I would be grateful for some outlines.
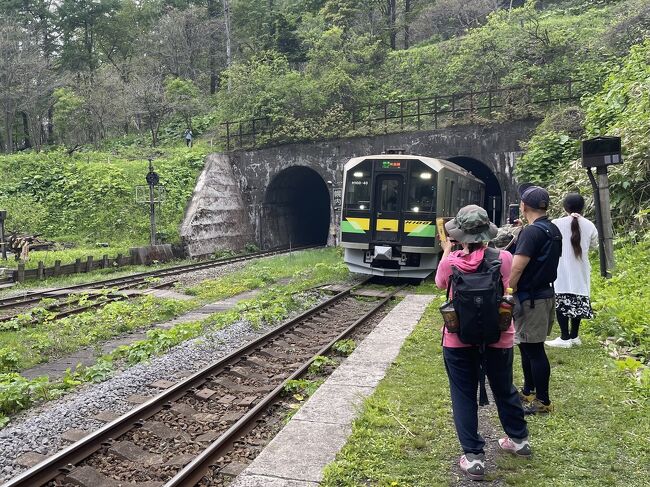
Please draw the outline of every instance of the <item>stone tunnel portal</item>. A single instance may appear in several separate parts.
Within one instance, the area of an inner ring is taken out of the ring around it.
[[[502,191],[501,186],[496,176],[489,167],[480,161],[470,157],[458,156],[456,157],[449,157],[448,160],[462,167],[470,172],[485,183],[485,198],[482,206],[487,210],[490,220],[497,225],[502,225],[502,215],[503,211],[502,204]]]
[[[295,166],[285,169],[275,176],[266,190],[259,223],[260,239],[263,249],[289,245],[296,246],[318,244],[326,245],[330,221],[330,195],[326,184],[317,172],[304,166]]]

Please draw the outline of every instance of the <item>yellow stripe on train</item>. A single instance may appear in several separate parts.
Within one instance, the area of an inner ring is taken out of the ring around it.
[[[377,219],[376,226],[376,231],[383,231],[398,232],[399,220],[393,219]]]

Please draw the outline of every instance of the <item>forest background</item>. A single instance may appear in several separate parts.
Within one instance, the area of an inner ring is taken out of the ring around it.
[[[581,101],[536,114],[544,118],[531,140],[522,142],[527,150],[517,169],[519,178],[549,185],[556,196],[569,189],[589,189],[584,171],[575,171],[581,137],[606,134],[623,136],[626,163],[612,171],[614,215],[617,227],[634,238],[647,224],[649,190],[650,72],[650,4],[643,0],[547,0],[543,1],[461,0],[0,0],[0,148],[6,155],[0,158],[0,207],[9,211],[8,229],[83,244],[106,241],[116,246],[146,242],[148,233],[147,209],[134,201],[134,185],[144,183],[148,157],[153,157],[168,195],[160,216],[162,238],[178,241],[178,226],[206,152],[221,150],[224,122],[268,116],[276,128],[275,141],[309,140],[356,134],[349,126],[349,112],[358,105],[508,86],[578,80],[586,90]],[[184,147],[183,134],[187,127],[199,138],[192,149]]]

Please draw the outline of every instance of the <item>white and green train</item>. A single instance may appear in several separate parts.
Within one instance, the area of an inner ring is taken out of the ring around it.
[[[441,251],[436,229],[436,218],[454,216],[461,207],[470,204],[483,204],[485,189],[484,183],[467,171],[454,163],[440,159],[406,154],[384,154],[353,158],[344,165],[344,186],[340,232],[340,242],[344,250],[344,259],[352,273],[422,279],[428,276],[436,268]]]

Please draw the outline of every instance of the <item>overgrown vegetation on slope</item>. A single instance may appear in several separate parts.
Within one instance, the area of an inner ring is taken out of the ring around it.
[[[88,151],[69,155],[62,149],[38,153],[26,152],[0,158],[0,208],[8,210],[7,229],[11,231],[38,233],[47,238],[93,245],[97,242],[107,242],[114,246],[146,242],[149,230],[148,206],[136,202],[136,186],[146,186],[145,177],[148,171],[147,150],[134,151],[127,148],[120,151]],[[203,159],[207,151],[205,147],[199,146],[191,149],[168,147],[160,157],[155,159],[155,167],[166,190],[166,199],[159,209],[158,230],[170,242],[178,241],[178,231],[186,204],[192,193],[196,177],[203,165]]]
[[[650,88],[650,39],[641,44],[635,45],[624,59],[622,65],[612,70],[600,92],[581,101],[584,123],[574,114],[572,123],[561,123],[557,121],[558,115],[553,113],[540,127],[527,145],[527,151],[515,170],[519,178],[550,186],[553,198],[558,202],[567,191],[581,191],[587,195],[593,193],[585,170],[581,168],[579,157],[579,140],[582,136],[617,135],[621,137],[625,164],[609,167],[609,177],[613,220],[617,228],[625,231],[627,235],[637,239],[650,238],[647,230],[650,207],[650,100],[647,95]],[[562,112],[566,122],[566,112]]]

